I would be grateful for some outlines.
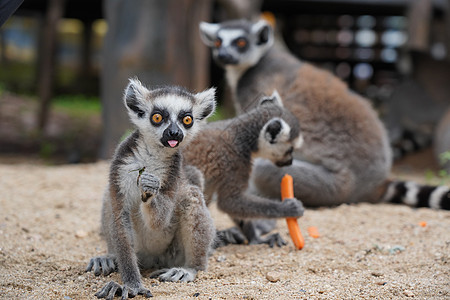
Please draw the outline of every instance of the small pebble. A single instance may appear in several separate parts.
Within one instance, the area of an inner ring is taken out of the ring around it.
[[[224,262],[226,260],[226,256],[222,255],[219,255],[216,259],[217,262]]]
[[[397,254],[401,252],[405,251],[405,247],[404,247],[400,245],[396,245],[394,246],[389,249],[389,253],[392,254]]]
[[[87,236],[89,234],[86,231],[82,230],[77,230],[75,234],[76,237],[79,238],[83,238]]]
[[[240,253],[236,253],[235,256],[240,259],[242,259],[246,257],[244,255]]]
[[[374,271],[370,274],[375,277],[379,277],[383,276],[383,273],[375,271]]]
[[[280,273],[271,271],[266,274],[266,279],[270,281],[271,282],[278,282],[280,279],[281,275]]]
[[[408,290],[404,290],[403,293],[405,296],[410,297],[415,297],[414,293]]]
[[[193,296],[194,297],[199,297],[200,293],[196,292],[198,293],[194,293]]]

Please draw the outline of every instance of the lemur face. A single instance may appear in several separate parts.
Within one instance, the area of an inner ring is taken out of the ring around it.
[[[303,138],[301,134],[297,134],[293,139],[291,130],[294,130],[281,118],[274,118],[267,122],[261,131],[258,142],[258,151],[253,155],[256,157],[264,158],[269,160],[279,167],[291,165],[293,160],[293,151],[300,148],[303,142]]]
[[[272,110],[272,113],[277,112],[278,117],[274,117],[265,123],[260,132],[258,139],[258,150],[253,154],[254,158],[258,157],[267,159],[271,161],[279,167],[286,166],[292,164],[294,151],[302,146],[303,142],[303,138],[300,131],[299,123],[296,117],[284,107],[280,96],[276,90],[275,90],[271,96],[262,98],[259,102],[258,108],[267,109]]]
[[[262,20],[254,24],[248,21],[242,20],[235,20],[217,24],[201,22],[200,27],[200,31],[202,40],[207,46],[211,48],[213,57],[216,62],[223,67],[228,66],[233,66],[250,67],[256,64],[267,51],[273,43],[273,35],[272,30],[269,24]]]
[[[124,100],[126,106],[131,120],[147,140],[150,140],[154,144],[170,148],[177,148],[182,142],[186,143],[197,133],[205,119],[213,113],[215,108],[215,89],[212,88],[201,93],[193,94],[180,87],[166,87],[150,90],[143,86],[138,80],[132,79],[127,87],[125,91]]]
[[[163,146],[173,148],[178,146],[183,140],[185,136],[189,134],[189,130],[194,124],[194,119],[192,113],[192,105],[189,100],[171,95],[161,97],[157,97],[154,101],[152,109],[149,116],[152,131],[154,132],[154,136],[158,137]]]

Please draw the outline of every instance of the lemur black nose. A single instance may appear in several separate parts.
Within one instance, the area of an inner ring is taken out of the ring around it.
[[[181,132],[174,130],[169,130],[168,132],[168,136],[174,138],[178,137],[180,133]]]
[[[167,134],[169,138],[178,139],[181,137],[182,137],[182,132],[178,126],[174,124],[170,125],[167,131]]]
[[[226,50],[222,49],[220,49],[217,57],[222,63],[227,64],[231,64],[236,63],[236,61],[231,54],[229,54]]]

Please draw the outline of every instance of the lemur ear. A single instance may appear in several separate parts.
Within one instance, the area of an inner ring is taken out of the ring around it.
[[[263,128],[264,132],[264,138],[271,144],[273,144],[277,142],[281,133],[283,128],[283,124],[281,120],[277,118],[273,118],[267,122]]]
[[[270,25],[265,20],[261,20],[252,25],[251,31],[257,38],[256,44],[259,45],[263,45],[272,42],[273,37],[272,29]]]
[[[199,25],[200,35],[201,39],[205,45],[209,46],[207,47],[212,47],[217,36],[217,32],[221,26],[218,24],[203,22],[201,22]]]
[[[199,93],[198,93],[194,95],[196,101],[196,105],[194,107],[194,117],[198,119],[198,120],[202,120],[209,117],[215,110],[216,106],[215,97],[216,88],[211,88]]]
[[[271,96],[262,98],[259,103],[259,106],[262,106],[268,104],[276,105],[280,107],[283,107],[283,104],[280,96],[277,90],[274,90]]]
[[[136,116],[140,118],[144,117],[145,113],[145,106],[141,104],[145,101],[145,95],[150,91],[146,88],[145,88],[137,78],[130,78],[129,83],[126,88],[124,94],[124,103],[128,110],[130,117]]]

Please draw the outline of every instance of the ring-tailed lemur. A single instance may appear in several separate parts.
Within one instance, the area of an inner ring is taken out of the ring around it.
[[[108,254],[90,259],[87,271],[93,271],[96,276],[102,274],[107,275],[118,269],[124,285],[111,281],[96,293],[96,297],[112,299],[115,294],[121,294],[123,299],[140,294],[148,297],[152,295],[150,291],[144,287],[141,281],[139,268],[158,269],[149,276],[165,281],[193,281],[198,270],[206,270],[208,256],[215,234],[215,229],[200,188],[190,183],[189,174],[185,173],[188,168],[183,168],[180,148],[189,143],[215,109],[215,89],[210,89],[195,95],[180,87],[165,87],[149,90],[136,79],[131,79],[125,91],[124,100],[130,119],[137,129],[118,146],[111,164],[109,176],[109,183],[104,194],[102,212],[102,231],[107,242]]]
[[[348,89],[347,85],[330,73],[299,60],[289,53],[286,49],[273,45],[274,37],[272,28],[263,20],[255,22],[236,20],[218,24],[200,23],[200,31],[203,42],[211,48],[214,60],[226,70],[226,77],[233,94],[237,111],[254,106],[249,100],[255,95],[277,89],[286,106],[301,122],[304,146],[295,152],[292,166],[279,169],[266,160],[258,160],[255,164],[252,177],[255,185],[263,194],[274,197],[279,195],[281,178],[286,173],[293,175],[295,195],[307,206],[321,206],[364,201],[377,202],[384,201],[399,202],[414,206],[450,209],[450,189],[445,186],[432,187],[419,185],[412,182],[388,181],[392,161],[391,151],[384,126],[367,100]]]
[[[205,180],[205,197],[208,204],[214,195],[217,195],[218,208],[229,215],[238,225],[250,244],[266,243],[272,246],[277,243],[280,247],[284,242],[278,234],[274,234],[262,239],[261,235],[267,233],[276,223],[254,220],[258,218],[269,218],[298,217],[303,215],[303,204],[296,199],[287,199],[281,202],[279,196],[268,198],[260,197],[249,192],[248,185],[253,159],[260,157],[268,159],[277,166],[291,165],[293,151],[301,146],[303,140],[300,132],[298,120],[288,110],[284,108],[276,90],[270,97],[264,97],[258,101],[259,105],[248,112],[232,119],[210,123],[201,132],[195,142],[188,145],[183,152],[186,164],[195,166],[203,173]],[[218,246],[242,239],[238,231],[228,230],[218,233]]]

